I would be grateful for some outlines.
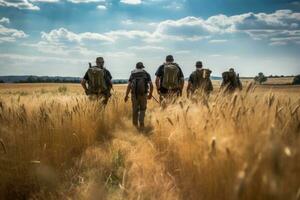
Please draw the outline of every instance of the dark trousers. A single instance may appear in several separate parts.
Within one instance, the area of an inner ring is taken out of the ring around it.
[[[110,92],[102,92],[104,93],[94,94],[92,93],[88,94],[90,100],[100,100],[103,105],[106,105],[107,104],[109,99],[111,96]]]
[[[132,103],[132,121],[135,126],[138,126],[138,121],[139,123],[139,124],[142,128],[144,126],[144,122],[145,114],[147,107],[147,95],[137,96],[132,95],[132,99],[131,97]]]
[[[169,90],[165,92],[161,92],[160,95],[160,102],[161,104],[164,100],[165,102],[166,103],[171,103],[172,101],[180,96],[180,90]]]

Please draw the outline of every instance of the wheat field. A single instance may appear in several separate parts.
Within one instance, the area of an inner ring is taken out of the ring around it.
[[[300,88],[289,86],[279,88],[247,86],[242,92],[231,95],[225,95],[216,91],[207,99],[201,99],[196,102],[188,100],[184,96],[163,110],[153,99],[149,102],[146,117],[146,132],[139,133],[131,124],[131,104],[123,101],[125,86],[116,86],[108,105],[105,109],[96,101],[90,101],[83,93],[79,85],[43,84],[0,84],[0,199],[97,199],[184,200],[189,199],[193,200],[272,199],[281,199],[300,200],[300,194]]]

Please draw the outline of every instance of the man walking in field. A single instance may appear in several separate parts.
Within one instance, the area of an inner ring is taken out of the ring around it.
[[[126,92],[125,98],[125,102],[127,102],[129,97],[129,93],[131,92],[132,110],[132,121],[134,126],[141,129],[142,131],[144,128],[144,122],[145,114],[147,107],[147,99],[151,99],[153,91],[153,86],[150,75],[144,70],[144,66],[142,62],[138,62],[136,65],[136,69],[132,71],[130,76],[129,81]]]
[[[222,76],[223,80],[221,86],[221,90],[223,90],[225,92],[232,93],[237,90],[237,89],[242,90],[242,84],[239,78],[239,77],[238,73],[237,75],[233,68],[230,68],[229,71],[225,72],[222,73]]]
[[[90,66],[90,67],[85,74],[84,78],[82,79],[81,84],[86,94],[92,99],[102,99],[102,104],[106,105],[111,95],[112,83],[112,77],[109,71],[105,68],[104,67],[104,61],[103,57],[100,57],[96,58],[96,66]]]
[[[156,76],[155,84],[156,84],[157,91],[160,96],[160,100],[161,102],[165,99],[177,97],[182,95],[182,91],[184,86],[184,76],[182,71],[178,64],[174,63],[174,59],[172,55],[168,55],[166,58],[166,62],[158,68],[158,69],[155,74]]]
[[[213,90],[213,86],[210,78],[211,70],[202,68],[203,66],[201,61],[197,61],[196,64],[196,69],[190,76],[188,81],[187,92],[187,97],[189,98],[190,95],[193,94],[203,95],[208,96]]]

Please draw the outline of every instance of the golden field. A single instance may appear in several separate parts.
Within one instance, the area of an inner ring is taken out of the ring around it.
[[[84,94],[79,84],[0,84],[0,199],[121,199],[196,200],[243,199],[247,200],[260,199],[283,199],[300,200],[300,87],[268,85],[258,86],[245,86],[242,92],[230,96],[218,92],[218,82],[214,82],[215,92],[207,99],[199,99],[197,103],[183,97],[163,110],[154,100],[149,101],[146,119],[147,130],[140,134],[131,124],[131,104],[123,101],[125,85],[114,86],[113,96],[104,110],[98,102],[89,100]]]

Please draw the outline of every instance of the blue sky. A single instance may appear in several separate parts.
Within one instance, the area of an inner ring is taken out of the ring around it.
[[[88,62],[93,62],[97,56],[103,56],[106,62],[106,66],[111,72],[114,78],[128,78],[130,72],[138,61],[143,61],[148,71],[153,74],[159,65],[163,63],[166,55],[173,54],[177,63],[180,64],[186,77],[194,70],[194,63],[198,60],[202,60],[205,66],[213,71],[213,76],[220,76],[221,72],[233,67],[243,76],[252,76],[260,72],[267,74],[288,75],[300,73],[300,1],[290,0],[203,0],[0,0],[0,75],[39,75],[82,76],[88,67]]]

